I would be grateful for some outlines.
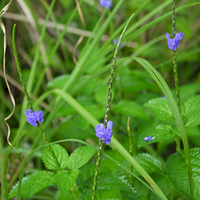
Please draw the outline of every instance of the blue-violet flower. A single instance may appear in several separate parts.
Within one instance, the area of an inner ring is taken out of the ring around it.
[[[113,39],[113,44],[117,44],[119,40],[120,39],[115,39],[114,41]],[[120,47],[122,47],[124,43],[122,42],[120,45]]]
[[[100,3],[102,7],[109,9],[111,9],[112,5],[112,1],[110,0],[100,0]]]
[[[110,144],[112,135],[113,135],[112,129],[113,123],[112,121],[108,121],[107,126],[105,129],[103,124],[102,122],[99,126],[98,124],[95,128],[97,138],[98,136],[102,141],[103,139],[103,143],[107,144],[106,145]]]
[[[35,127],[39,124],[37,123],[40,123],[44,121],[43,116],[43,110],[37,111],[35,111],[31,112],[31,109],[28,109],[25,113],[26,117],[28,118],[25,120],[33,126]]]
[[[182,33],[177,33],[176,32],[175,37],[176,38],[172,39],[169,37],[169,33],[166,33],[166,37],[168,41],[167,40],[168,48],[172,50],[176,50],[178,48],[180,40],[182,39],[184,34]]]
[[[146,142],[152,141],[151,140],[155,139],[155,135],[153,138],[150,136],[149,136],[142,139]]]

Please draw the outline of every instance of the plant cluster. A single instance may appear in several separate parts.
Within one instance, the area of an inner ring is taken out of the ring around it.
[[[199,177],[200,169],[200,113],[199,54],[200,50],[199,41],[199,32],[200,28],[196,17],[199,13],[199,2],[194,0],[190,1],[179,0],[155,1],[147,0],[143,1],[85,0],[53,0],[49,2],[43,1],[32,1],[24,0],[14,1],[1,0],[0,5],[0,19],[1,37],[0,62],[4,68],[0,70],[3,82],[0,86],[1,103],[0,120],[0,163],[1,173],[0,178],[0,196],[1,200],[14,199],[44,199],[53,200],[78,199],[107,200],[111,199],[122,200],[155,200],[159,199],[194,200],[200,199],[200,181]]]

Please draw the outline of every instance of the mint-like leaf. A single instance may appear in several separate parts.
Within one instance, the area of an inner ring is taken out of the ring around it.
[[[88,162],[93,155],[95,151],[91,148],[86,146],[82,146],[78,148],[70,155],[70,156],[68,160],[67,165],[68,168],[73,170],[76,169],[80,168],[82,166]]]
[[[27,176],[22,179],[21,193],[21,197],[23,198],[27,198],[32,196],[42,190],[54,184],[54,178],[55,174],[51,172],[46,171],[42,171],[34,174],[32,174]],[[9,199],[15,197],[13,196],[17,196],[18,190],[19,182],[14,186],[9,194]]]
[[[171,109],[166,99],[164,98],[157,98],[153,99],[144,104],[144,107],[148,109],[155,117],[156,118],[160,120],[164,120],[163,121],[170,119],[174,119],[174,117]]]
[[[189,181],[188,170],[187,165],[185,161],[185,155],[183,151],[182,152],[178,152],[168,157],[167,164],[169,173],[169,177],[177,189],[178,189],[189,197],[190,195],[190,190]],[[190,149],[190,153],[192,169],[192,178],[194,190],[194,198],[196,199],[200,199],[200,180],[199,176],[200,172],[200,148],[192,148],[194,149]]]
[[[68,159],[68,154],[66,150],[60,145],[56,144],[53,145],[51,145],[51,147],[54,153],[54,155],[48,146],[43,149],[42,155],[42,159],[47,169],[52,170],[60,171],[58,170],[66,168]],[[56,160],[55,158],[56,156]]]
[[[69,171],[63,170],[65,171],[59,171],[55,176],[55,182],[59,190],[64,193],[67,193],[72,186],[73,186],[75,182],[79,172],[78,170]]]

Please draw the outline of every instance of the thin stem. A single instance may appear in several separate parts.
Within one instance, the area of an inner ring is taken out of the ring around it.
[[[97,156],[96,165],[94,177],[93,181],[92,196],[92,200],[96,199],[95,198],[96,191],[97,187],[97,182],[99,170],[100,163],[101,159],[102,149],[102,141],[103,140],[99,139],[99,144]]]
[[[112,88],[114,72],[116,64],[117,57],[120,46],[121,43],[127,28],[129,23],[132,18],[134,14],[134,12],[128,20],[121,34],[114,53],[113,60],[111,68],[109,83],[108,96],[107,104],[106,109],[104,120],[104,127],[105,129],[108,121],[108,115],[110,108],[110,104],[112,96]],[[102,140],[99,140],[99,145],[97,158],[95,172],[93,183],[92,196],[92,200],[94,200],[97,186],[97,182],[99,169],[101,157],[102,145]]]
[[[128,117],[127,126],[128,133],[129,139],[129,152],[132,157],[133,155],[133,140],[130,128],[130,117]],[[130,183],[132,186],[133,187],[134,186],[133,183],[133,178],[132,174],[129,175]],[[130,165],[130,171],[133,172],[133,167],[134,166]]]

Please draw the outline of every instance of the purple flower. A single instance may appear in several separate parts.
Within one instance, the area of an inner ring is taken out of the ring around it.
[[[142,139],[146,142],[152,141],[151,140],[155,139],[155,135],[153,138],[150,136],[149,136]]]
[[[113,39],[113,44],[117,44],[119,40],[120,39],[115,39],[114,41]],[[121,42],[120,47],[122,47],[124,43],[122,43]]]
[[[37,123],[40,123],[44,121],[43,117],[43,113],[42,109],[41,111],[35,111],[31,112],[31,109],[28,109],[25,113],[26,117],[28,118],[25,120],[33,126],[35,127],[39,124]]]
[[[110,0],[100,0],[100,3],[102,7],[109,9],[111,9],[112,5],[112,1]]]
[[[103,139],[103,143],[107,144],[106,145],[110,144],[112,135],[113,135],[112,129],[113,123],[112,121],[108,121],[107,126],[105,129],[104,126],[102,123],[99,125],[98,124],[95,128],[97,138],[98,136],[102,141]]]
[[[175,37],[176,38],[172,39],[169,37],[169,33],[166,33],[166,37],[168,41],[167,40],[168,48],[172,50],[176,50],[178,48],[180,40],[182,39],[184,34],[182,33],[177,33],[176,32]]]

